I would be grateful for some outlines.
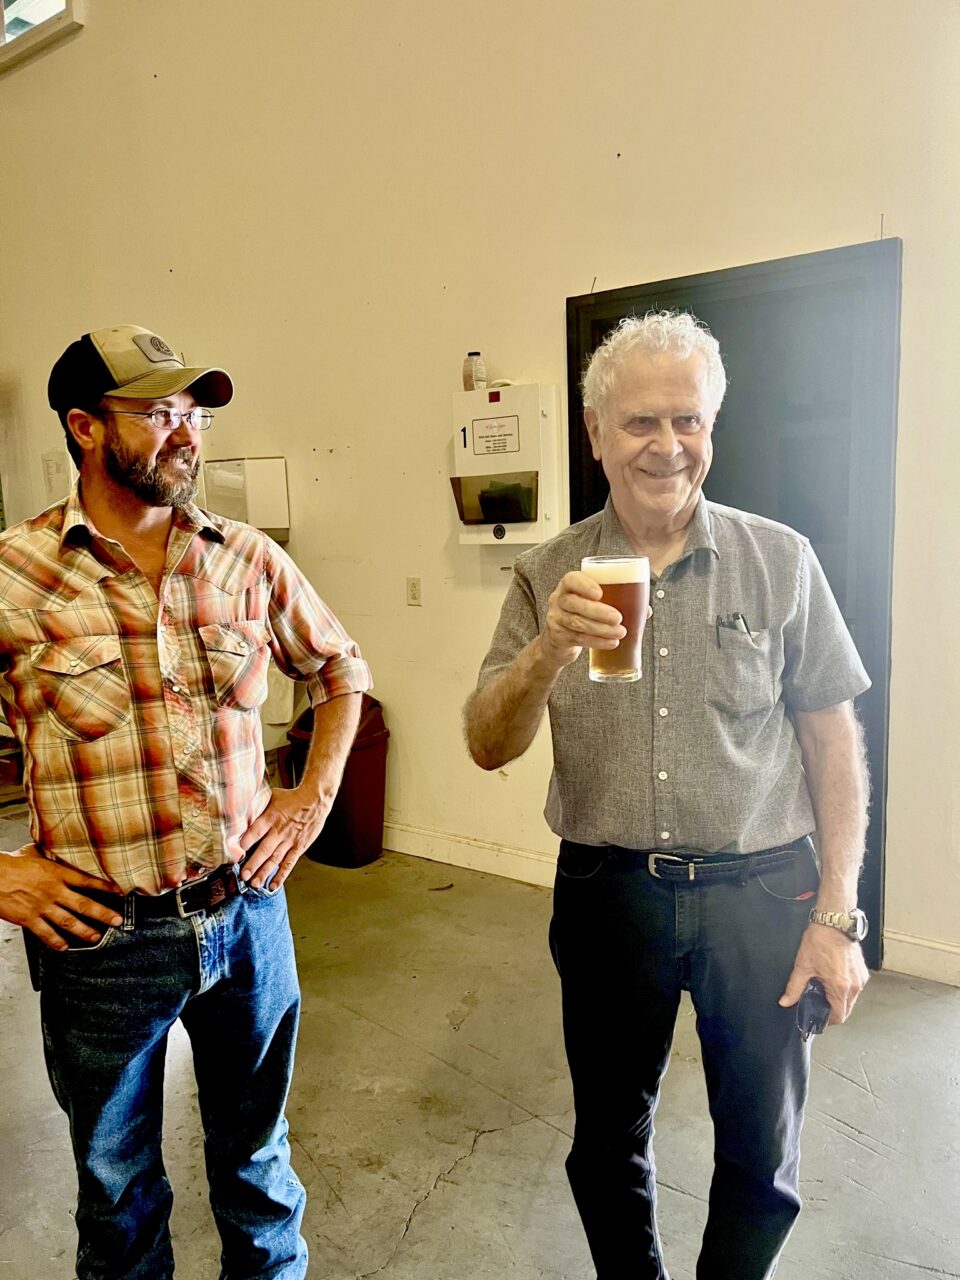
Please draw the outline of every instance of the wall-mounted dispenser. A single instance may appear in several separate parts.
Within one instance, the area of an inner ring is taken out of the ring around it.
[[[289,538],[289,508],[285,457],[212,460],[203,464],[204,505],[207,510],[230,519],[242,521],[262,530],[276,541],[285,543]]]
[[[555,385],[530,384],[455,393],[453,397],[454,423],[452,488],[460,521],[459,542],[469,544],[538,544],[561,530],[559,495],[559,391]]]

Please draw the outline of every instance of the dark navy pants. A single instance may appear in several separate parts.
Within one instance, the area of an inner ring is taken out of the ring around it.
[[[793,1010],[778,1006],[804,930],[819,875],[808,840],[794,861],[743,882],[679,883],[655,879],[648,871],[646,853],[561,842],[550,943],[561,979],[565,1044],[573,1082],[576,1117],[574,1142],[566,1167],[600,1280],[664,1280],[667,1276],[657,1229],[653,1121],[662,1077],[667,1067],[681,990],[691,992],[716,1140],[708,1216],[697,1272],[698,1280],[766,1280],[775,1273],[778,1257],[801,1206],[798,1190],[799,1139],[809,1074],[809,1046],[801,1043]]]

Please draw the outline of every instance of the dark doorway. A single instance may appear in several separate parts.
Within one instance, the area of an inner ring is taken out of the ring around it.
[[[860,899],[872,923],[864,950],[871,968],[881,964],[895,451],[899,353],[901,240],[881,241],[567,299],[571,521],[581,520],[604,505],[608,490],[601,467],[593,460],[583,425],[579,378],[591,353],[622,317],[664,307],[690,311],[707,323],[719,341],[730,383],[715,429],[716,451],[705,489],[710,499],[784,522],[810,537],[874,685],[857,702],[865,732],[874,793]]]

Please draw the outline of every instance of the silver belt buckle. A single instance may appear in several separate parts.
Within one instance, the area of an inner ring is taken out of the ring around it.
[[[648,872],[655,878],[664,878],[658,874],[656,867],[656,860],[661,859],[665,861],[681,865],[685,864],[687,860],[676,856],[663,853],[655,852],[648,854]],[[692,869],[693,864],[690,864]]]
[[[204,907],[200,906],[194,909],[186,909],[183,902],[182,894],[184,890],[193,886],[189,884],[180,886],[174,891],[178,914],[181,919],[187,919],[203,911]],[[197,881],[196,884],[202,881]]]
[[[178,914],[180,918],[185,919],[207,910],[208,906],[199,906],[194,909],[185,909],[181,895],[185,891],[205,882],[222,869],[217,868],[204,876],[180,886],[174,891]],[[240,896],[248,891],[249,885],[239,877],[239,862],[229,866],[236,882]],[[220,898],[215,905],[219,906],[224,899]]]

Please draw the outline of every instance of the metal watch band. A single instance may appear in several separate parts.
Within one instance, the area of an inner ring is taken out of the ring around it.
[[[852,916],[847,912],[833,912],[821,911],[816,908],[811,908],[809,917],[811,922],[820,924],[846,931],[853,924]]]
[[[821,911],[814,907],[810,910],[809,921],[839,930],[852,940],[859,940],[866,936],[867,928],[867,922],[864,913],[858,909],[848,912],[835,912]]]

